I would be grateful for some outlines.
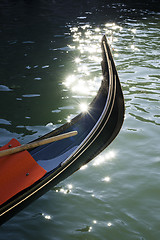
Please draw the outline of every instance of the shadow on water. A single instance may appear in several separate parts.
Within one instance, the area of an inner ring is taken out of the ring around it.
[[[63,21],[67,21],[74,20],[74,18],[81,14],[83,14],[87,11],[94,12],[104,11],[113,21],[116,18],[124,16],[133,15],[136,10],[148,10],[158,12],[159,10],[159,0],[140,0],[142,1],[134,0],[136,1],[128,0],[130,1],[122,0],[72,0],[61,1],[53,0],[40,0],[34,1],[30,0],[14,1],[15,0],[6,1],[4,0],[0,2],[0,15],[1,21],[6,24],[11,22],[15,23],[19,21],[24,21],[24,23],[31,23],[40,16],[42,22],[47,19],[49,23],[49,21],[58,23],[62,23]],[[135,14],[138,19],[139,17],[138,11]],[[125,11],[128,9],[129,11]],[[118,7],[114,6],[120,6]]]

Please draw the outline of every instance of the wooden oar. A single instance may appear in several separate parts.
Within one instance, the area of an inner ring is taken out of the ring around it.
[[[20,152],[26,150],[37,147],[43,145],[56,141],[60,140],[73,136],[77,135],[78,132],[76,131],[73,131],[59,135],[51,137],[46,139],[40,140],[30,143],[19,146],[5,150],[0,151],[0,157],[6,156],[12,154]]]

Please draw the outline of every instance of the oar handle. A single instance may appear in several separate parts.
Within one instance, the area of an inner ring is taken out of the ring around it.
[[[45,139],[40,140],[30,143],[19,146],[5,150],[0,151],[0,157],[6,156],[12,154],[20,152],[26,150],[37,147],[43,145],[56,141],[60,140],[73,136],[77,135],[79,133],[76,131],[73,131],[59,135],[55,136]]]

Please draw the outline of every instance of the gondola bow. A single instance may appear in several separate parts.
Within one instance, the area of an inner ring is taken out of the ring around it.
[[[15,195],[12,194],[7,200],[0,205],[0,224],[2,224],[33,201],[38,198],[60,182],[75,172],[82,166],[90,161],[109,145],[112,142],[119,132],[123,123],[124,117],[124,99],[117,72],[110,49],[105,36],[104,36],[101,43],[102,53],[102,69],[103,79],[99,90],[96,96],[91,103],[87,112],[79,114],[79,115],[72,119],[70,123],[67,123],[62,126],[38,139],[38,140],[43,139],[72,131],[77,131],[78,135],[56,142],[51,143],[31,149],[28,152],[35,163],[34,166],[39,173],[39,178],[33,176],[33,181],[17,191]],[[29,177],[27,174],[25,178]]]

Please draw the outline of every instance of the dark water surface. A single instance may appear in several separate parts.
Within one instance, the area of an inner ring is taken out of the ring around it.
[[[106,34],[111,46],[124,93],[126,110],[124,125],[120,133],[113,143],[94,160],[22,211],[0,228],[0,239],[25,240],[37,239],[52,240],[69,240],[73,239],[92,240],[160,240],[160,193],[159,189],[160,175],[160,148],[159,144],[160,124],[160,50],[159,46],[160,18],[160,12],[158,12],[158,3],[149,1],[140,3],[131,1],[131,5],[126,5],[126,2],[106,1],[51,1],[0,1],[0,102],[1,106],[0,115],[0,145],[4,144],[14,137],[22,143],[26,143],[68,121],[84,109],[96,94],[101,82],[101,54],[100,43],[102,36]]]

